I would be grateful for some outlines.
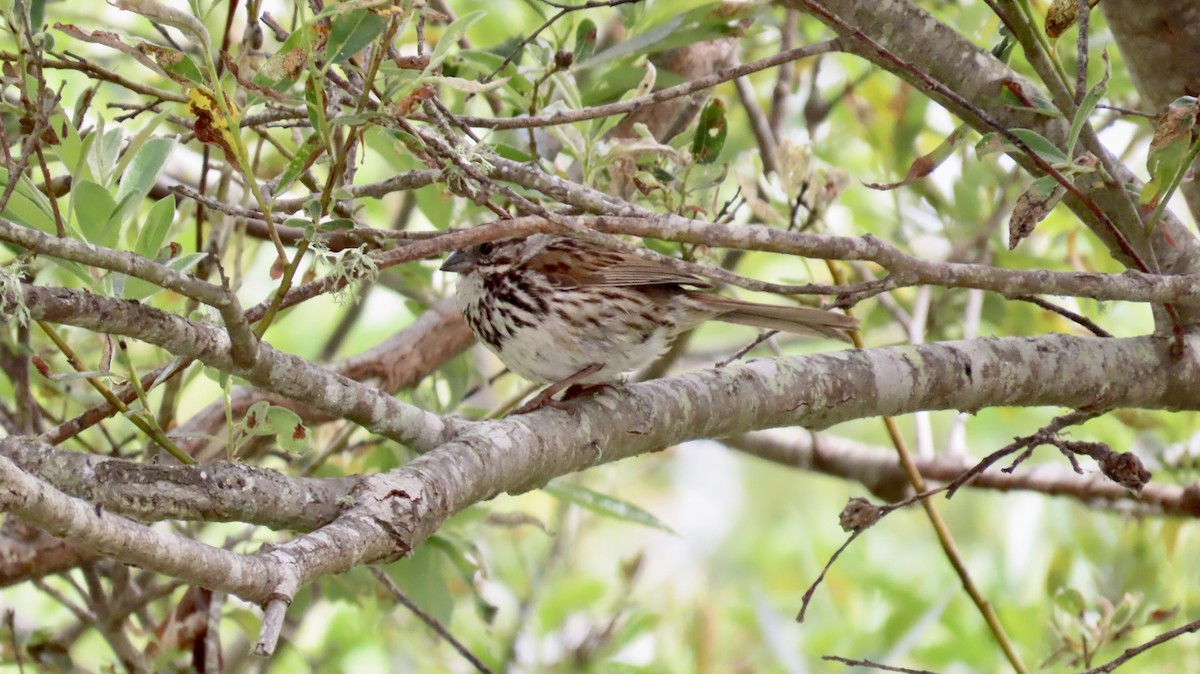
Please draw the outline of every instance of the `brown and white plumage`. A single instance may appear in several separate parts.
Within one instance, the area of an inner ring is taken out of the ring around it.
[[[541,382],[560,382],[591,366],[594,371],[573,383],[594,384],[618,382],[622,374],[645,367],[662,354],[677,335],[710,319],[849,342],[847,331],[857,328],[857,320],[843,314],[801,307],[755,304],[702,291],[713,286],[701,277],[573,236],[537,234],[526,237],[481,244],[451,255],[441,269],[462,274],[457,290],[459,307],[475,335],[512,370],[529,379]]]

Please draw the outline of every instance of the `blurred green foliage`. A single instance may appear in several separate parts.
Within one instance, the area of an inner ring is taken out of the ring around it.
[[[831,654],[946,672],[1001,672],[1006,662],[937,545],[926,519],[915,509],[894,514],[851,546],[818,589],[804,624],[793,622],[803,594],[846,535],[837,528],[838,511],[862,486],[765,463],[704,440],[567,478],[558,499],[544,491],[497,498],[454,519],[437,537],[386,573],[497,672],[842,672],[819,657]],[[741,192],[743,220],[849,235],[873,234],[919,255],[1017,268],[1116,272],[1121,268],[1063,207],[1057,209],[1014,251],[1007,250],[1003,214],[1031,181],[1007,159],[975,156],[976,137],[957,147],[931,176],[898,191],[872,191],[862,183],[895,181],[946,140],[958,122],[904,83],[848,55],[799,62],[787,95],[778,172],[766,175],[747,112],[730,82],[719,86],[721,143],[691,132],[629,156],[601,140],[616,120],[582,122],[544,132],[500,131],[482,139],[499,154],[529,157],[534,137],[544,166],[568,175],[574,169],[600,189],[616,188],[618,160],[632,156],[632,201],[713,219]],[[948,502],[937,498],[968,566],[1028,664],[1052,671],[1079,670],[1084,650],[1099,663],[1175,624],[1161,614],[1191,617],[1198,588],[1191,564],[1200,547],[1188,524],[1028,493],[965,492]],[[743,63],[778,52],[784,11],[764,4],[730,9],[695,0],[658,0],[566,15],[501,68],[502,61],[552,10],[531,2],[466,0],[452,4],[461,22],[448,25],[431,11],[422,16],[424,35],[444,64],[440,100],[454,113],[508,116],[565,105],[595,105],[624,97],[646,77],[645,57],[708,39],[737,36]],[[56,150],[57,171],[74,176],[71,213],[104,211],[103,221],[77,217],[68,229],[89,242],[127,247],[151,258],[175,243],[181,270],[195,265],[195,204],[167,198],[142,204],[167,164],[168,141],[138,134],[162,124],[161,133],[184,134],[182,104],[159,103],[167,115],[124,117],[125,90],[105,84],[96,91],[86,117],[90,150],[71,137]],[[470,671],[457,654],[360,569],[307,587],[292,605],[286,641],[269,663],[230,658],[237,671]],[[404,132],[375,124],[370,114],[325,118],[313,86],[338,70],[313,66],[314,16],[300,8],[283,46],[268,38],[262,63],[272,78],[257,83],[305,109],[313,130],[272,129],[269,143],[247,133],[259,179],[281,178],[300,195],[303,170],[330,172],[333,136],[361,133],[356,182],[363,185],[424,166]],[[1091,421],[1071,436],[1140,451],[1162,482],[1195,480],[1194,417],[1131,410]],[[409,323],[448,290],[433,261],[386,270],[336,354],[360,354]],[[511,376],[489,384],[496,362],[460,356],[402,398],[429,409],[480,416],[523,389]],[[431,231],[489,221],[495,214],[437,184],[416,190],[407,206],[396,195],[352,201],[356,224],[391,228],[399,213],[416,212],[400,226]],[[354,303],[322,296],[282,314],[266,337],[278,349],[314,360]],[[5,631],[3,672],[16,672],[11,643],[30,651],[74,620],[69,612],[30,586],[5,589],[2,604],[16,611],[17,635]],[[966,420],[966,451],[981,456],[1044,424],[1055,411],[989,408]],[[1079,332],[1079,327],[1037,307],[986,296],[978,336]],[[313,472],[324,477],[389,470],[411,458],[410,451],[357,433]],[[193,53],[186,87],[110,49],[81,42],[51,28],[46,38],[126,77],[181,94],[206,76]],[[905,289],[892,294],[901,309],[928,301],[927,341],[965,338],[966,291]],[[343,63],[386,30],[386,20],[362,8],[341,11],[333,4],[325,58]],[[162,39],[145,20],[85,3],[50,3],[46,19],[95,31],[116,26],[129,41]],[[242,238],[226,258],[247,303],[265,298],[274,286],[269,248]],[[924,3],[985,50],[999,42],[1000,24],[982,3]],[[785,281],[829,280],[823,263],[747,253],[736,268],[746,276]],[[1146,307],[1059,300],[1121,337],[1146,333],[1152,324]],[[709,366],[751,339],[745,330],[712,327],[699,331],[684,366]],[[1187,637],[1139,657],[1137,671],[1200,672],[1200,646]],[[38,380],[37,395],[60,416],[71,416],[99,400],[76,381]],[[1150,128],[1101,111],[1092,119],[1110,141],[1144,156]],[[175,418],[187,418],[224,394],[219,382],[192,375],[180,391]],[[4,213],[11,220],[54,231],[35,177],[15,188],[25,211]],[[231,650],[244,646],[256,628],[253,611],[233,600],[226,607],[221,636]],[[69,651],[74,663],[88,672],[106,669],[114,656],[96,633],[86,630]],[[898,344],[910,337],[871,301],[861,308],[870,345]],[[45,72],[50,89],[62,92],[63,120],[93,83],[76,69]],[[383,64],[377,83],[393,102],[414,94],[426,74]],[[311,460],[337,433],[316,428],[311,449],[298,458],[270,454],[250,459],[286,471]],[[885,448],[890,444],[879,420],[864,420],[828,431]],[[119,276],[46,268],[63,282],[116,293]],[[1123,106],[1135,97],[1119,53],[1114,51],[1106,101]],[[129,281],[122,294],[174,312],[185,306],[179,298]],[[192,2],[212,36],[224,31],[224,3]],[[929,414],[935,450],[945,451],[956,414]],[[829,115],[808,129],[801,113],[804,96],[823,97]],[[778,71],[748,76],[761,105],[770,101]],[[395,35],[397,49],[412,54],[417,33],[413,15]],[[506,80],[486,97],[451,78],[480,83],[493,72]],[[812,20],[800,19],[797,43],[814,42],[828,33]],[[119,417],[105,427],[123,445],[140,437]],[[281,56],[299,48],[305,71],[287,75]],[[1110,39],[1098,13],[1091,23],[1096,50]],[[1065,460],[1046,448],[1020,470]],[[70,448],[104,447],[99,432],[88,432]],[[140,366],[153,367],[163,354],[135,347]],[[201,147],[193,140],[174,155],[197,163]],[[0,105],[6,128],[17,128],[17,106]],[[45,353],[53,372],[70,370],[61,354]],[[271,95],[260,91],[241,112],[252,115]],[[1064,66],[1073,70],[1073,45],[1057,43]],[[573,49],[580,56],[565,69],[554,54]],[[1026,77],[1034,74],[1018,53],[1010,63]],[[688,250],[706,262],[719,262],[718,251]],[[681,81],[660,66],[658,87]],[[14,398],[11,382],[0,377],[0,399]],[[315,227],[333,223],[327,210],[310,219]],[[171,607],[163,601],[147,613],[160,620]],[[902,419],[907,440],[915,442],[914,420]],[[187,655],[174,652],[165,660],[182,669]],[[1091,60],[1093,83],[1104,73],[1098,59]],[[783,342],[785,353],[810,348]],[[18,49],[10,32],[3,48]]]

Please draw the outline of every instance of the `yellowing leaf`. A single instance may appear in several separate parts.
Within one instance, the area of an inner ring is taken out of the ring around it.
[[[228,161],[236,164],[235,139],[231,130],[230,120],[223,114],[213,94],[202,88],[194,88],[188,91],[188,108],[194,118],[193,129],[197,139],[205,143],[216,145],[223,150]],[[232,102],[227,99],[227,106],[234,114],[238,113]]]

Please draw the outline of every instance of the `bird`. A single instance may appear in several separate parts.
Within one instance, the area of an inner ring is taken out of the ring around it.
[[[713,284],[700,276],[575,234],[535,234],[480,243],[450,254],[440,270],[461,275],[457,285],[457,305],[474,335],[512,371],[531,381],[552,385],[515,413],[525,413],[555,402],[553,396],[565,390],[564,399],[592,393],[621,381],[626,374],[647,367],[661,355],[679,335],[709,320],[850,342],[849,332],[858,328],[858,320],[842,313],[811,308],[754,303],[713,294]]]

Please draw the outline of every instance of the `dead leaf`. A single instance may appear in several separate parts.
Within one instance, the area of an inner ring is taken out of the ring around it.
[[[1009,250],[1013,249],[1033,232],[1037,224],[1045,218],[1062,198],[1066,190],[1052,176],[1045,176],[1034,181],[1018,198],[1009,221]]]

